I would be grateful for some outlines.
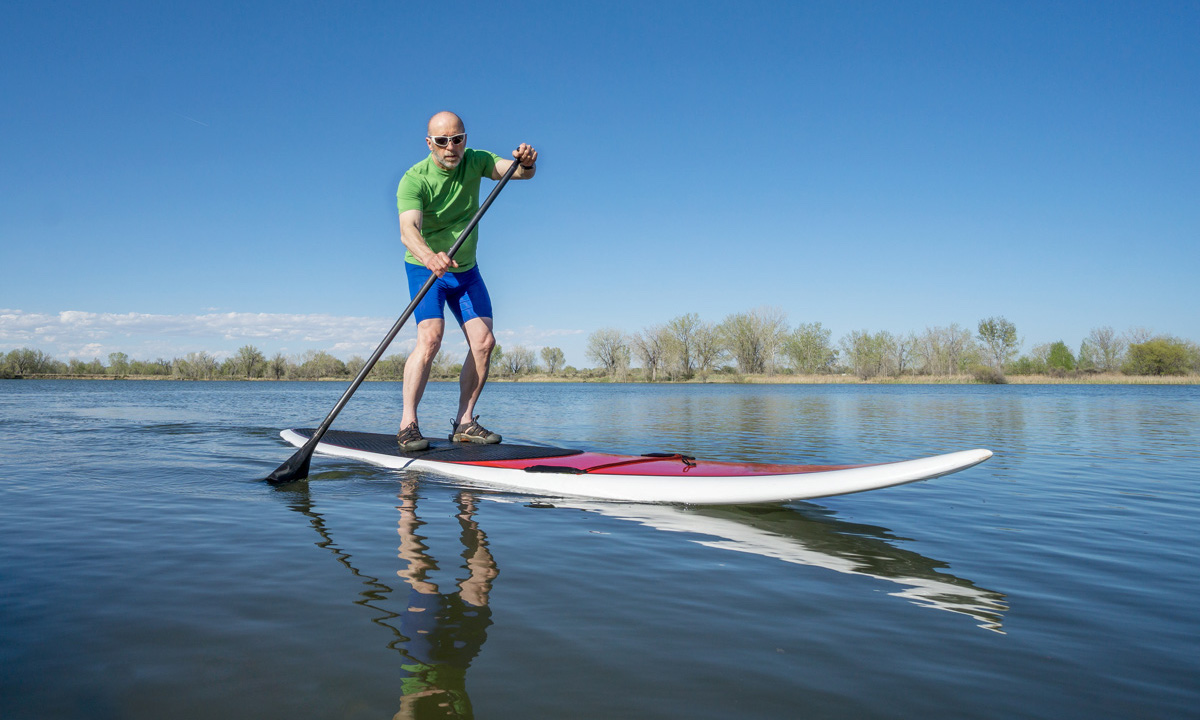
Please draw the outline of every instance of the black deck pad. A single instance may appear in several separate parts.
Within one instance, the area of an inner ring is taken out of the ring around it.
[[[328,430],[321,439],[321,443],[374,453],[409,458],[448,462],[495,461],[552,458],[582,454],[579,450],[545,446],[498,444],[457,443],[446,439],[430,439],[430,448],[415,452],[400,452],[395,435],[334,430]],[[296,428],[295,432],[306,439],[311,438],[316,429],[310,428]]]

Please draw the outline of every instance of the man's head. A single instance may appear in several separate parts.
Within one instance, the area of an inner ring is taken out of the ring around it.
[[[434,115],[429,121],[427,129],[427,144],[437,164],[446,170],[452,170],[461,162],[466,146],[465,142],[466,138],[465,127],[461,119],[455,113],[443,111]]]

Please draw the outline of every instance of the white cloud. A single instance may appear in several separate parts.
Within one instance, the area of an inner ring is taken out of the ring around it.
[[[345,360],[354,355],[368,357],[394,324],[394,318],[300,314],[233,312],[206,312],[199,314],[103,313],[69,310],[53,313],[35,313],[12,309],[0,309],[0,352],[22,347],[37,348],[61,360],[103,358],[113,352],[124,352],[132,358],[149,360],[184,356],[189,352],[204,351],[218,358],[228,357],[243,345],[252,344],[268,355],[280,352],[294,357],[308,350],[323,350]],[[554,344],[557,337],[566,341],[582,334],[581,330],[542,329],[530,326],[497,332],[503,345],[522,345],[535,349]],[[415,327],[407,326],[394,340],[387,353],[410,351],[415,344]],[[461,335],[448,329],[444,346],[452,355],[466,350]]]

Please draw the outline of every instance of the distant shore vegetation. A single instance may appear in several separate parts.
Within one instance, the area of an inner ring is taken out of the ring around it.
[[[586,356],[595,366],[581,369],[566,365],[561,348],[495,347],[492,366],[492,379],[591,382],[910,383],[1200,383],[1200,346],[1192,341],[1139,328],[1118,332],[1109,327],[1094,328],[1077,348],[1058,341],[1036,345],[1026,352],[1015,325],[1000,315],[981,320],[974,330],[955,324],[897,335],[887,331],[854,330],[836,341],[820,321],[789,326],[785,313],[778,308],[764,307],[727,316],[721,323],[706,322],[693,313],[633,332],[612,328],[599,329],[588,337]],[[99,358],[58,360],[37,349],[19,348],[0,355],[0,378],[109,378],[205,380],[312,380],[353,378],[363,369],[366,359],[356,356],[344,361],[326,352],[311,350],[299,356],[267,355],[251,344],[222,360],[202,350],[172,359],[136,360],[121,352],[109,353],[106,362]],[[368,376],[367,380],[401,381],[407,356],[399,353],[382,357]],[[462,367],[443,351],[433,362],[432,380],[456,380]]]

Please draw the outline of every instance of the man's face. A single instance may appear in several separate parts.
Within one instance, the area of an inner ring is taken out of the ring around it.
[[[429,125],[428,131],[427,144],[436,162],[444,169],[452,170],[461,162],[465,148],[465,129],[460,120],[448,119],[437,119]],[[439,147],[433,138],[443,138],[447,137],[458,139],[458,136],[463,136],[459,144],[447,140],[444,147]]]

